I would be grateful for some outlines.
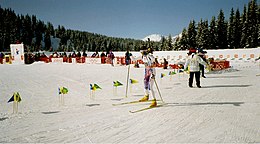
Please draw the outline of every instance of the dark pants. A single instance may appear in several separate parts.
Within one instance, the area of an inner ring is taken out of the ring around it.
[[[200,84],[200,71],[196,72],[190,72],[189,83],[189,87],[192,87],[194,75],[195,75],[196,83],[196,84],[199,88]]]
[[[126,59],[125,61],[126,65],[129,65],[131,61],[130,59]]]
[[[202,76],[206,76],[204,74],[204,65],[200,64],[199,64],[202,75]]]

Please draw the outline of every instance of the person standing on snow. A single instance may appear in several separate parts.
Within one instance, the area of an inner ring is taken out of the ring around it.
[[[144,93],[145,93],[144,97],[139,100],[140,102],[144,102],[149,100],[149,95],[151,90],[151,93],[154,99],[153,100],[150,106],[150,107],[154,107],[158,105],[157,104],[153,87],[155,79],[156,74],[155,67],[155,57],[153,55],[153,50],[150,48],[147,49],[144,45],[144,50],[141,51],[142,55],[142,56],[135,58],[132,55],[131,58],[133,61],[142,60],[144,63],[145,68],[144,77]]]
[[[125,61],[126,65],[132,64],[131,63],[131,58],[130,58],[132,55],[133,54],[129,52],[129,49],[127,49],[127,52],[125,54]]]
[[[113,67],[114,65],[113,61],[115,57],[112,51],[113,50],[110,50],[108,56],[107,56],[109,60],[109,62],[110,62]]]
[[[187,54],[189,55],[189,56],[185,64],[184,69],[187,69],[189,65],[190,70],[189,79],[189,84],[188,82],[189,87],[192,87],[194,75],[195,75],[196,83],[197,87],[200,88],[201,88],[200,81],[200,68],[199,64],[201,64],[205,66],[208,66],[208,64],[204,61],[203,60],[201,57],[196,54],[196,49],[191,48]]]
[[[203,60],[203,61],[207,62],[206,57],[206,55],[204,55],[208,52],[204,51],[202,50],[204,49],[198,49],[198,54]],[[199,63],[201,74],[201,76],[204,78],[206,78],[204,70],[204,65],[200,64]]]

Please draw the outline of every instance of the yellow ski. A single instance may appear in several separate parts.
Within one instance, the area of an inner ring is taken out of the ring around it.
[[[132,113],[135,113],[140,112],[151,109],[161,107],[167,105],[164,103],[162,104],[160,104],[156,106],[152,107],[148,107],[136,110],[130,111],[128,112]]]
[[[137,101],[124,102],[122,103],[112,104],[113,106],[117,106],[121,105],[130,104],[142,103],[147,102],[151,102],[154,100],[141,101],[137,100]],[[159,101],[161,100],[156,100]]]

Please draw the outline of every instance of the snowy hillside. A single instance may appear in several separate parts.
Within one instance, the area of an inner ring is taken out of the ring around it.
[[[152,34],[150,35],[149,35],[142,39],[144,41],[148,41],[148,38],[150,38],[150,41],[159,42],[161,41],[162,37],[162,35],[156,34]]]
[[[149,35],[142,39],[144,41],[148,41],[148,38],[150,38],[150,40],[156,42],[160,42],[162,39],[162,37],[165,37],[167,40],[168,36],[164,36],[159,34],[152,34],[150,35]],[[182,36],[182,34],[179,34],[175,36],[172,36],[172,43],[174,44],[175,43],[177,38]]]

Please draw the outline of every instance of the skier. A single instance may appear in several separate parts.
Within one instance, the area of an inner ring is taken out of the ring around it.
[[[139,102],[144,102],[149,100],[149,95],[151,90],[151,93],[154,99],[153,100],[150,106],[150,107],[154,107],[158,105],[157,104],[153,87],[156,74],[155,67],[155,57],[153,55],[153,49],[151,48],[146,49],[146,48],[144,45],[143,48],[144,50],[141,51],[142,55],[142,56],[135,58],[132,55],[131,58],[133,61],[142,60],[144,63],[145,68],[144,77],[144,93],[145,93],[144,97],[139,100]]]
[[[185,64],[184,69],[187,69],[188,65],[190,67],[190,71],[189,84],[188,82],[189,86],[190,87],[194,87],[192,86],[193,82],[194,75],[195,73],[196,84],[198,88],[201,88],[200,81],[200,69],[199,64],[201,64],[208,67],[208,64],[204,61],[203,60],[201,57],[196,54],[196,49],[191,48],[187,54],[189,55],[189,56]]]

